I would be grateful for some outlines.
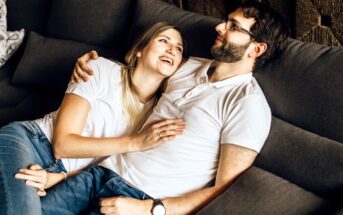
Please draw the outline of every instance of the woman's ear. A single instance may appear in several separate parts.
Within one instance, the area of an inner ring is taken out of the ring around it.
[[[142,55],[140,50],[139,53],[138,51],[136,55],[139,59]]]

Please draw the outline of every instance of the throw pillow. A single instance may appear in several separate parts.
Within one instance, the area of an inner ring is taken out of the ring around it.
[[[7,60],[11,57],[20,45],[22,43],[24,36],[24,28],[19,31],[7,31],[7,23],[6,14],[7,16],[6,0],[0,0],[0,67],[4,65]]]
[[[92,50],[96,50],[101,56],[119,59],[118,58],[120,52],[112,49],[108,49],[73,41],[58,39],[44,37],[35,32],[31,32],[22,57],[15,71],[11,82],[18,85],[31,87],[32,88],[42,88],[57,91],[64,91],[70,79],[71,73],[78,58],[83,55],[83,54]]]

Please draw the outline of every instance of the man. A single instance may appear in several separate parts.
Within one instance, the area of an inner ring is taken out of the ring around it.
[[[99,179],[92,175],[92,180],[103,180],[108,181],[120,179],[120,183],[135,189],[143,195],[140,199],[128,192],[119,196],[115,193],[100,195],[91,192],[98,192],[96,185],[83,181],[91,173],[87,172],[71,179],[49,193],[47,197],[55,200],[61,198],[58,193],[61,186],[73,194],[62,197],[67,199],[77,195],[81,196],[85,193],[75,194],[74,184],[83,183],[92,188],[86,194],[89,202],[96,201],[100,198],[100,212],[107,214],[188,214],[193,213],[214,198],[232,183],[243,172],[251,166],[266,140],[270,128],[271,114],[268,104],[258,84],[251,74],[255,66],[260,66],[267,60],[273,56],[276,49],[283,44],[287,37],[287,31],[279,15],[264,4],[252,2],[246,2],[229,15],[227,21],[215,26],[218,35],[211,50],[215,61],[199,58],[190,58],[169,81],[167,89],[147,121],[147,123],[166,118],[182,117],[187,124],[185,133],[174,140],[147,151],[120,155],[118,163],[111,168],[114,175],[108,178]],[[81,65],[76,68],[86,68],[85,62],[93,56],[89,54],[80,59]],[[43,199],[43,207],[47,206]],[[106,160],[111,164],[111,159]],[[54,207],[60,207],[59,203]]]

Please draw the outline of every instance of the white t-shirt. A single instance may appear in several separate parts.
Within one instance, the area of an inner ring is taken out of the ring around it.
[[[216,175],[219,159],[220,144],[236,144],[259,152],[263,145],[270,130],[271,112],[266,100],[258,84],[251,73],[237,76],[221,81],[213,83],[209,82],[207,72],[213,62],[207,59],[197,58],[190,58],[177,72],[174,76],[169,79],[168,86],[148,120],[147,123],[162,119],[180,117],[188,124],[184,134],[171,141],[162,144],[155,148],[142,152],[127,153],[120,156],[119,167],[112,169],[119,174],[130,184],[140,189],[155,198],[159,198],[179,196],[206,187],[212,182]]]
[[[96,60],[91,60],[88,64],[95,74],[90,77],[88,82],[73,83],[69,83],[66,93],[73,93],[87,100],[91,105],[91,106],[84,129],[81,135],[87,137],[111,137],[124,135],[128,128],[128,123],[127,119],[124,115],[122,100],[122,93],[121,66],[118,64],[101,57]],[[78,170],[96,163],[99,159],[89,158],[85,158],[81,159],[61,159],[67,171]],[[55,111],[36,121],[50,141],[51,142],[54,125],[58,111]]]

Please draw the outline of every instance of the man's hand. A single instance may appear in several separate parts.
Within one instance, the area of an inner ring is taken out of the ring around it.
[[[126,197],[109,197],[111,198],[106,198],[100,199],[100,212],[104,214],[126,215],[130,214],[131,215],[150,215],[151,213],[152,204],[153,200],[140,200],[132,198]]]
[[[81,79],[86,82],[87,80],[88,82],[88,75],[93,75],[93,72],[87,64],[88,61],[92,59],[97,59],[98,57],[98,56],[97,52],[93,50],[93,51],[87,53],[82,56],[83,57],[78,58],[77,63],[76,63],[71,77],[71,81],[77,83],[81,81]]]

